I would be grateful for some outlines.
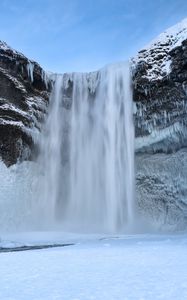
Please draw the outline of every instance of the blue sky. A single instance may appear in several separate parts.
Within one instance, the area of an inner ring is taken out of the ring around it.
[[[76,71],[91,71],[100,68],[106,64],[127,59],[132,56],[141,48],[160,33],[168,27],[176,23],[187,16],[187,0],[77,0],[0,0],[0,40],[3,40],[16,49],[24,53],[26,56],[39,62],[44,69],[57,72]]]

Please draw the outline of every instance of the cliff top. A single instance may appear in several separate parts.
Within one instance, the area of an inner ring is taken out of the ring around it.
[[[132,60],[134,65],[141,63],[146,64],[147,66],[146,74],[143,76],[151,81],[161,79],[165,76],[167,76],[170,72],[171,59],[170,52],[174,49],[180,46],[184,40],[187,40],[187,17],[180,22],[173,26],[169,28],[158,36],[158,37],[153,40],[141,50],[138,53]]]

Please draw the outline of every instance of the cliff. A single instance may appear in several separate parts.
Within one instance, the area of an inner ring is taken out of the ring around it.
[[[19,160],[26,160],[32,158],[34,147],[34,133],[40,128],[47,105],[49,96],[50,86],[48,82],[46,73],[42,69],[36,62],[31,61],[22,54],[12,49],[5,42],[0,42],[0,156],[7,166],[9,166],[15,163]]]
[[[187,91],[187,18],[180,23],[170,28],[163,33],[150,44],[139,52],[136,57],[132,59],[133,75],[133,86],[135,109],[134,113],[136,140],[136,169],[137,199],[142,213],[159,223],[171,227],[183,228],[187,223],[187,190],[186,186],[187,176]]]
[[[187,88],[187,18],[180,23],[172,27],[163,33],[149,45],[138,53],[136,57],[132,59],[133,73],[133,85],[135,108],[135,121],[136,137],[145,137],[142,139],[137,139],[137,150],[153,152],[167,151],[169,152],[174,150],[174,148],[179,149],[183,146],[186,146],[186,110]]]

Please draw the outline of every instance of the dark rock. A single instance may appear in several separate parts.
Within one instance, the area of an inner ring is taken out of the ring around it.
[[[142,52],[139,53],[137,62],[135,63],[133,71],[133,97],[136,104],[136,110],[134,118],[135,118],[136,137],[142,137],[148,133],[151,135],[154,130],[159,131],[165,128],[168,128],[178,123],[184,131],[186,127],[187,107],[187,44],[185,39],[181,45],[171,50],[165,46],[169,43],[163,44],[167,50],[164,55],[158,54],[158,48],[155,42],[153,49],[149,49],[143,51],[143,56],[144,60],[142,60]],[[170,70],[163,72],[168,61],[170,65]],[[184,140],[179,147],[180,149],[187,140],[187,136],[184,136]],[[157,60],[161,60],[161,66],[159,66]],[[151,58],[148,64],[148,57]]]
[[[0,158],[4,161],[7,166],[9,166],[19,161],[30,159],[37,148],[33,136],[33,129],[37,129],[40,130],[41,124],[45,114],[48,103],[50,90],[52,86],[50,81],[47,81],[46,74],[36,62],[28,60],[24,55],[12,49],[4,43],[0,41]]]

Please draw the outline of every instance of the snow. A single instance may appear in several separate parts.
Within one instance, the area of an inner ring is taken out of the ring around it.
[[[99,238],[95,237],[74,237],[76,244],[72,246],[42,250],[27,251],[23,252],[0,253],[0,276],[1,280],[0,299],[6,300],[10,299],[19,300],[42,300],[40,299],[51,300],[61,299],[64,300],[87,300],[91,299],[102,300],[148,300],[152,299],[175,300],[187,299],[187,261],[186,257],[187,249],[187,243],[186,234],[174,236],[143,235],[108,237]]]
[[[34,96],[36,97],[28,97],[26,98],[26,102],[29,108],[28,114],[32,117],[32,120],[35,127],[40,128],[41,128],[41,121],[39,120],[43,119],[44,116],[47,111],[47,108],[48,102],[43,99],[43,98],[39,96]]]
[[[170,38],[171,40],[171,47],[173,48],[181,45],[182,41],[186,39],[187,39],[187,17],[180,22],[169,28],[158,36],[158,37],[151,41],[147,47],[145,48],[155,46],[159,43],[163,43],[163,44],[169,41]]]
[[[35,139],[39,132],[37,131],[41,128],[42,124],[41,121],[43,118],[47,110],[47,101],[46,101],[42,98],[38,96],[34,96],[36,97],[27,97],[26,99],[26,103],[28,106],[28,111],[25,111],[18,108],[12,103],[8,103],[6,99],[0,97],[0,101],[2,101],[3,105],[0,105],[0,109],[4,110],[5,111],[10,111],[14,112],[27,119],[29,123],[29,125],[25,125],[23,121],[19,121],[17,120],[18,116],[17,115],[16,120],[12,119],[4,119],[4,117],[0,117],[0,124],[7,125],[12,125],[16,127],[22,128],[27,134],[31,135],[36,142],[38,142],[39,141]]]
[[[24,127],[23,122],[21,121],[7,120],[3,120],[5,119],[0,118],[0,124],[7,125],[13,125],[19,127]]]
[[[26,93],[26,90],[23,84],[16,78],[10,75],[7,71],[0,67],[0,72],[1,72],[14,84],[16,88],[21,89],[23,93]]]
[[[5,51],[10,50],[14,52],[16,51],[14,50],[10,47],[7,45],[8,44],[3,41],[0,41],[0,49],[1,49]]]
[[[162,43],[160,42],[165,43],[170,37],[172,44],[171,49],[176,47],[180,46],[183,40],[187,39],[187,18],[186,18],[182,20],[182,21],[171,27],[164,32],[159,35],[158,38],[154,39],[151,43],[151,44],[155,44],[159,42]]]
[[[21,228],[25,228],[26,231],[28,227],[33,229],[36,225],[35,215],[36,217],[38,212],[41,217],[40,205],[37,200],[33,201],[33,191],[35,187],[35,183],[38,179],[38,174],[36,171],[36,164],[33,162],[25,161],[21,163],[18,163],[8,168],[5,165],[1,160],[0,163],[0,183],[1,181],[0,190],[0,210],[1,214],[0,221],[0,239],[2,231],[13,231],[11,230],[19,231]],[[29,151],[26,148],[25,151]]]
[[[164,62],[162,66],[163,71],[167,74],[169,74],[171,70],[171,60],[166,60],[165,64]]]
[[[1,104],[0,108],[6,111],[6,110],[10,110],[15,112],[23,116],[27,117],[27,113],[24,111],[18,108],[12,103],[6,103],[2,105]],[[0,99],[2,99],[1,97]]]
[[[7,51],[8,51],[8,52],[13,54],[13,56],[19,56],[25,59],[27,59],[23,54],[9,46],[6,42],[0,40],[0,50]],[[9,58],[10,60],[10,56],[8,56]],[[4,54],[3,54],[3,55],[7,56]]]
[[[169,74],[171,69],[170,67],[171,61],[169,52],[173,49],[181,45],[183,41],[187,39],[187,17],[185,19],[173,26],[168,29],[162,33],[149,44],[144,47],[141,51],[139,51],[137,56],[132,59],[133,64],[135,67],[138,62],[144,62],[151,67],[146,70],[147,74],[143,76],[151,81],[161,79]]]

